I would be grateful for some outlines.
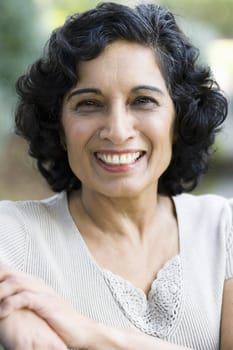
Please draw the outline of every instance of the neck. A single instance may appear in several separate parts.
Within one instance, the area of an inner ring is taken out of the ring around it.
[[[134,197],[117,198],[107,197],[99,193],[94,192],[88,189],[84,188],[79,192],[72,193],[69,199],[70,209],[74,218],[80,216],[92,222],[102,233],[120,236],[127,236],[138,237],[141,241],[145,233],[150,231],[151,228],[155,225],[157,214],[170,203],[170,200],[157,194],[157,188],[152,188],[148,189]]]

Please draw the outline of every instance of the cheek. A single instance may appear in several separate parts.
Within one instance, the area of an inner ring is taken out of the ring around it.
[[[78,144],[81,148],[85,143],[89,136],[90,130],[86,124],[84,123],[79,123],[75,122],[77,123],[69,123],[71,124],[65,126],[64,129],[64,133],[67,146],[67,147],[74,147],[72,146],[77,147]]]
[[[163,120],[157,120],[154,122],[148,123],[143,129],[142,131],[152,143],[154,143],[158,145],[161,144],[172,144],[173,142],[174,128],[174,123],[170,122],[165,124]]]
[[[80,168],[80,164],[83,164],[83,167],[90,163],[90,151],[93,137],[96,133],[96,129],[93,128],[90,123],[76,122],[65,126],[65,136],[67,151],[68,159],[70,166],[72,170],[78,178],[82,179],[82,174],[83,170],[82,165]]]
[[[174,136],[174,123],[175,119],[173,118],[172,118],[167,121],[168,122],[162,123],[162,121],[160,125],[159,126],[159,130],[162,138],[163,136],[164,140],[164,141],[170,144],[174,143],[173,142]]]

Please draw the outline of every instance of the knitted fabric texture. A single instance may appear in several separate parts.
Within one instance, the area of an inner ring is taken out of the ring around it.
[[[157,277],[153,282],[147,298],[144,292],[140,289],[133,286],[130,282],[111,272],[105,269],[104,274],[105,279],[115,299],[125,315],[138,329],[147,334],[158,337],[163,339],[167,336],[177,320],[178,315],[181,308],[181,303],[183,292],[182,287],[181,264],[179,255],[169,260],[159,272]]]
[[[148,297],[123,278],[101,268],[89,249],[70,214],[66,193],[63,192],[45,200],[17,202],[6,201],[0,202],[0,263],[9,264],[20,270],[41,278],[80,313],[112,327],[137,330],[153,335],[170,342],[197,350],[218,350],[220,345],[220,328],[224,280],[233,278],[233,234],[232,223],[233,201],[229,202],[222,197],[210,195],[196,196],[185,194],[174,197],[173,201],[177,216],[179,232],[179,255],[168,261],[160,271],[151,287]]]

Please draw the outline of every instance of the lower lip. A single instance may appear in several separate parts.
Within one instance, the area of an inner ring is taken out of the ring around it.
[[[112,173],[124,173],[129,171],[136,167],[140,161],[141,161],[144,156],[142,156],[134,162],[129,164],[116,165],[108,164],[105,163],[100,160],[101,159],[95,158],[99,166],[105,170]]]

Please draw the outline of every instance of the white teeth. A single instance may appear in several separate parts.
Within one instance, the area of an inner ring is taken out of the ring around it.
[[[117,154],[112,154],[114,155],[107,154],[97,153],[97,158],[108,164],[118,165],[123,164],[130,164],[134,162],[138,159],[141,154],[141,152],[133,152],[135,153]]]

